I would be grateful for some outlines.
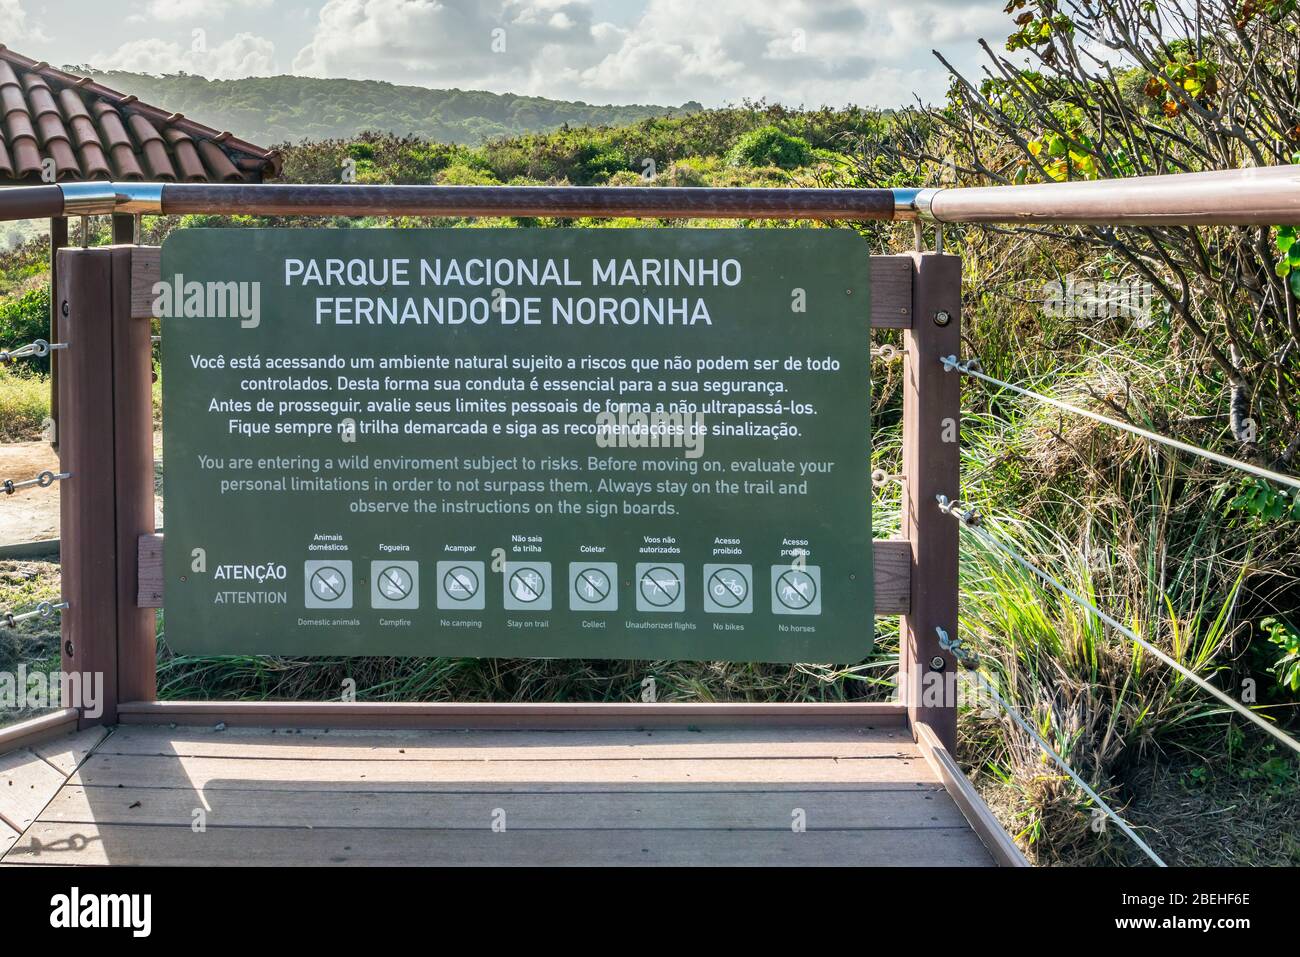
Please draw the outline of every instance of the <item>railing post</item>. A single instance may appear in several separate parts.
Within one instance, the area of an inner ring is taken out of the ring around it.
[[[115,512],[117,544],[117,624],[119,700],[123,702],[152,701],[156,699],[156,610],[138,607],[139,574],[138,543],[141,536],[155,532],[152,360],[151,322],[146,318],[132,318],[132,271],[136,246],[126,245],[112,247],[112,296],[114,428]]]
[[[118,701],[154,700],[155,694],[155,644],[154,611],[136,607],[138,536],[153,531],[152,363],[149,322],[131,319],[131,246],[59,250],[56,305],[64,343],[59,384],[61,469],[72,474],[60,487],[62,596],[70,605],[62,612],[63,671],[82,675],[83,700],[69,703],[82,708],[81,726],[116,723]],[[100,714],[87,713],[85,681],[95,680]]]
[[[81,676],[82,700],[64,702],[83,710],[79,726],[116,723],[118,697],[117,626],[117,539],[115,523],[114,412],[113,388],[112,259],[107,250],[66,248],[57,252],[57,296],[60,336],[67,345],[60,358],[59,394],[60,468],[71,476],[60,484],[60,523],[62,598],[70,604],[61,614],[62,666],[65,674]],[[100,715],[88,712],[86,681],[94,681]]]
[[[956,751],[956,663],[952,653],[942,648],[939,629],[953,641],[957,641],[959,527],[956,522],[938,510],[937,495],[958,496],[959,469],[960,375],[945,371],[940,358],[960,352],[960,258],[951,255],[914,253],[912,326],[904,335],[906,353],[903,395],[903,533],[912,547],[911,612],[902,618],[900,638],[900,690],[912,727],[921,722],[928,724],[951,753]]]

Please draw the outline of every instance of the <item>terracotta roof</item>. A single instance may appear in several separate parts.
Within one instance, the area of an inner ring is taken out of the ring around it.
[[[58,180],[170,181],[181,182],[257,182],[280,175],[281,155],[165,110],[139,102],[135,96],[124,94],[13,52],[0,43],[0,179],[41,181],[45,160],[52,160]]]

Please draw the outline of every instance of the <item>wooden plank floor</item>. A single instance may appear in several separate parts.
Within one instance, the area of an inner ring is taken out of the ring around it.
[[[761,728],[665,731],[528,732],[524,731],[312,731],[121,726],[71,767],[71,775],[48,802],[32,811],[1,860],[6,865],[452,864],[891,865],[990,866],[993,861],[903,728]]]

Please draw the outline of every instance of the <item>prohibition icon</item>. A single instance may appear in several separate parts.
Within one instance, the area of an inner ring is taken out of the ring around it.
[[[399,566],[390,566],[381,571],[377,580],[380,591],[384,597],[392,601],[402,601],[411,594],[414,584],[412,577],[407,570]]]
[[[724,608],[735,608],[742,604],[749,595],[749,586],[746,576],[738,569],[728,567],[715,570],[710,577],[708,586],[712,600],[718,606]]]
[[[510,577],[510,589],[513,596],[518,601],[530,604],[539,600],[545,592],[545,583],[540,574],[532,568],[526,568],[515,571]]]
[[[468,601],[476,595],[480,586],[479,578],[473,570],[463,565],[457,565],[447,570],[443,577],[443,590],[448,597],[456,601]]]
[[[797,569],[790,569],[782,573],[778,578],[775,589],[777,600],[786,608],[797,611],[808,608],[817,597],[817,585],[813,578],[805,572]]]
[[[597,604],[603,601],[609,594],[611,587],[610,579],[605,572],[597,568],[586,568],[578,573],[575,585],[575,591],[579,599],[590,604]]]
[[[681,593],[681,582],[674,570],[661,566],[656,566],[647,570],[640,578],[639,587],[641,595],[648,603],[657,607],[666,607],[674,603]]]
[[[325,602],[334,602],[343,597],[347,590],[346,581],[341,572],[333,566],[326,566],[316,569],[313,573],[310,580],[311,589],[314,596],[318,599]]]

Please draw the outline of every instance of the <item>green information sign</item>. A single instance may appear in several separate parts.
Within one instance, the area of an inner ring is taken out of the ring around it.
[[[189,654],[421,655],[854,662],[869,652],[873,634],[870,498],[868,249],[854,233],[834,230],[664,229],[247,230],[183,230],[166,241],[154,311],[163,318],[166,621],[169,644]]]

